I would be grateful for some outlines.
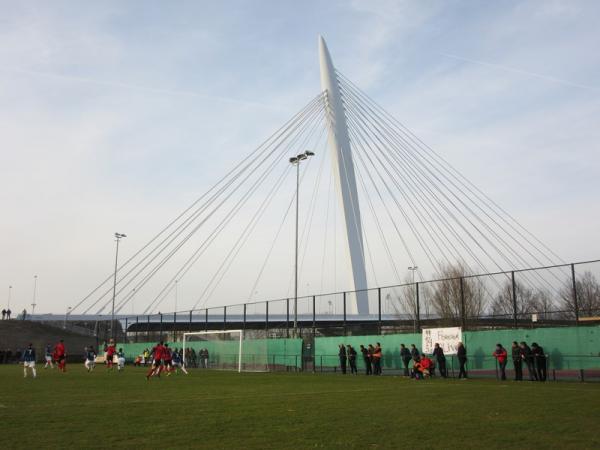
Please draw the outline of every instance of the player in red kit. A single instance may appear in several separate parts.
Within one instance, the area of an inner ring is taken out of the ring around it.
[[[54,358],[57,363],[60,372],[66,372],[66,351],[63,339],[61,339],[58,344],[56,344],[54,351]]]
[[[112,371],[113,366],[113,362],[114,356],[116,353],[116,346],[113,340],[111,339],[106,352],[106,358],[107,368]]]
[[[151,376],[156,375],[160,376],[160,373],[162,365],[162,361],[164,353],[165,348],[161,340],[152,350],[152,363],[151,367],[146,376],[146,378],[148,381]]]

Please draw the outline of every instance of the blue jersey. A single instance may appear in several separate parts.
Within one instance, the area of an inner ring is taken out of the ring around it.
[[[35,349],[31,348],[29,348],[25,350],[23,354],[23,361],[28,362],[35,362],[36,358],[35,351]]]
[[[45,352],[45,356],[47,356],[51,357],[53,353],[52,350],[51,346],[47,344]]]
[[[96,357],[96,355],[94,351],[88,351],[86,354],[86,360],[89,361],[94,362]]]
[[[174,363],[180,363],[181,361],[181,359],[179,353],[175,352],[174,352],[172,356],[172,359]]]

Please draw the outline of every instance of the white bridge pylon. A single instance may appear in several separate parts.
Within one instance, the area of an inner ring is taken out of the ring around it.
[[[360,210],[353,161],[345,112],[335,71],[327,46],[323,38],[319,35],[319,47],[321,86],[322,90],[326,92],[326,99],[327,105],[326,114],[329,121],[329,131],[328,140],[332,161],[332,167],[334,172],[336,189],[340,198],[345,220],[348,255],[350,259],[352,270],[352,284],[353,290],[358,291],[354,297],[347,298],[348,313],[364,315],[369,313],[364,251]]]

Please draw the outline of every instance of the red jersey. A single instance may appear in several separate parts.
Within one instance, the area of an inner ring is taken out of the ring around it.
[[[172,353],[169,347],[163,347],[163,359],[166,361],[171,361],[172,359]]]
[[[114,344],[110,344],[112,345],[109,345],[106,352],[107,354],[107,358],[111,358],[116,352],[116,349]]]
[[[54,352],[57,357],[61,357],[65,355],[65,348],[64,344],[59,342],[55,347]]]
[[[421,360],[421,365],[423,368],[424,369],[428,370],[431,368],[432,364],[432,360],[426,357],[423,357]]]
[[[158,345],[153,348],[153,356],[154,360],[159,360],[163,359],[164,351],[164,346],[160,345]]]

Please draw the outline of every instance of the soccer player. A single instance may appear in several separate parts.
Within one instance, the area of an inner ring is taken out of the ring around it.
[[[24,377],[27,378],[27,368],[31,369],[33,378],[36,378],[36,374],[35,363],[36,357],[35,350],[30,342],[27,349],[23,352],[24,373]]]
[[[147,381],[150,377],[156,375],[160,376],[160,370],[161,372],[163,354],[164,348],[163,341],[160,341],[152,350],[152,362],[151,367],[146,376]]]
[[[123,370],[124,370],[125,362],[125,353],[124,353],[122,348],[119,348],[119,351],[117,352],[118,364],[118,370],[119,372]]]
[[[172,358],[172,354],[171,350],[168,346],[168,342],[164,344],[163,355],[163,367],[167,372],[167,376],[171,376],[170,375],[173,370]]]
[[[63,339],[61,339],[54,349],[54,358],[57,363],[59,371],[66,372],[66,350]]]
[[[97,354],[94,350],[93,346],[91,346],[86,348],[86,355],[84,365],[87,371],[90,372],[95,368],[95,362]]]
[[[45,351],[45,364],[44,369],[48,368],[49,366],[52,370],[54,367],[52,361],[52,349],[50,344],[47,344]]]
[[[116,353],[116,346],[113,340],[111,339],[106,351],[106,358],[107,368],[108,370],[112,370],[113,366],[113,360]]]
[[[172,364],[176,374],[179,367],[182,371],[187,375],[188,373],[186,369],[183,364],[181,354],[175,349],[172,356]]]

